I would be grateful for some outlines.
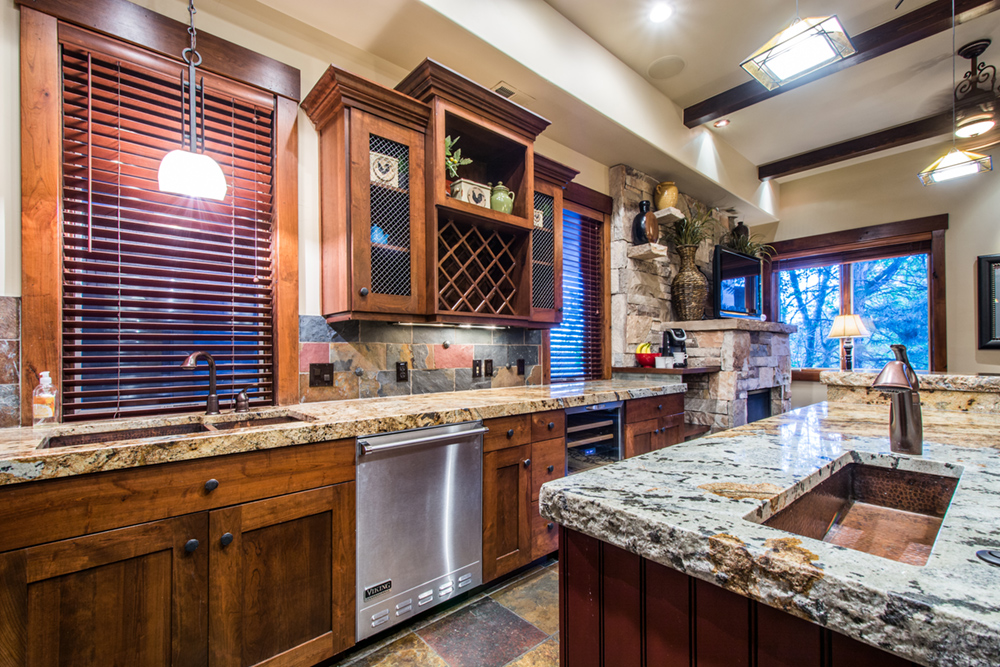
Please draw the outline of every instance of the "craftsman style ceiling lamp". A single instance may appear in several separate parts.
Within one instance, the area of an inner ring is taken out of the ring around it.
[[[922,184],[926,186],[981,172],[992,171],[992,162],[991,157],[958,149],[956,143],[957,137],[953,134],[953,147],[947,154],[940,158],[923,171],[918,174]],[[953,127],[956,134],[959,130],[957,119],[958,88],[955,84],[956,77],[955,20],[955,0],[952,0],[952,38],[953,88],[956,92],[953,96]]]
[[[956,117],[955,135],[960,138],[973,138],[991,130],[996,126],[995,110],[997,101],[996,82],[996,68],[978,60],[991,43],[990,39],[980,39],[965,45],[957,51],[958,55],[970,61],[970,69],[964,74],[963,79],[954,89],[955,100],[959,107]]]
[[[204,116],[205,112],[204,89],[204,79],[199,83],[196,79],[196,67],[201,64],[202,59],[196,48],[197,34],[194,25],[195,8],[193,0],[189,0],[190,28],[190,48],[184,49],[181,56],[188,66],[187,78],[182,74],[182,98],[181,102],[182,124],[182,139],[181,148],[170,152],[161,161],[158,172],[159,191],[187,196],[223,201],[227,192],[227,184],[221,168],[216,161],[204,153],[205,139]]]
[[[836,16],[799,19],[798,0],[796,6],[796,17],[790,26],[780,32],[741,64],[746,71],[769,90],[775,89],[832,63],[850,56],[856,51]]]

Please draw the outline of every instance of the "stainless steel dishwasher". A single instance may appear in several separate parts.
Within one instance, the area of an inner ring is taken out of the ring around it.
[[[357,563],[357,640],[365,639],[482,583],[482,435],[489,430],[478,421],[361,437],[357,439]]]

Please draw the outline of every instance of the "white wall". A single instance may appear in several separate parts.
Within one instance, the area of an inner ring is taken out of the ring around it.
[[[981,351],[977,349],[977,319],[975,265],[977,256],[1000,253],[1000,175],[995,171],[924,187],[916,175],[950,148],[950,143],[910,151],[783,183],[780,213],[774,240],[783,240],[945,213],[949,215],[949,228],[946,234],[946,284],[948,371],[954,373],[1000,372],[1000,350]]]
[[[405,69],[291,18],[260,3],[246,0],[198,0],[197,28],[278,60],[301,70],[303,98],[331,63],[388,86],[393,86],[407,74]],[[0,237],[3,241],[0,264],[0,296],[20,296],[20,216],[19,95],[7,94],[0,99]],[[318,138],[309,118],[299,111],[299,256],[300,312],[305,315],[320,315],[320,272]],[[9,2],[0,5],[0,91],[18,91],[19,11]],[[543,136],[537,144],[538,152],[580,170],[577,183],[608,193],[608,165],[603,165]],[[180,21],[188,22],[186,0],[131,0],[138,4]]]

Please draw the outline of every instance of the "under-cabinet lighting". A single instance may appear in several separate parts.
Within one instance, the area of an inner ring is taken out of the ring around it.
[[[417,323],[397,322],[396,325],[403,326],[419,327],[438,328],[455,328],[468,329],[497,330],[506,329],[511,328],[506,326],[486,325],[460,324],[438,323]]]
[[[744,69],[765,87],[771,90],[830,64],[853,55],[856,51],[836,16],[803,18],[796,18],[791,25],[780,32],[741,64]]]

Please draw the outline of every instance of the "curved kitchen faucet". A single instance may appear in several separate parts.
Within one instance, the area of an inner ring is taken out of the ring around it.
[[[181,365],[181,368],[188,369],[195,369],[197,365],[197,361],[199,357],[203,357],[207,360],[209,368],[209,392],[206,403],[206,415],[215,415],[220,414],[216,385],[216,365],[212,356],[207,351],[196,351],[188,356]]]
[[[890,346],[896,356],[896,360],[888,362],[872,384],[873,388],[891,394],[890,431],[890,448],[892,452],[913,455],[922,455],[922,416],[919,391],[919,379],[909,362],[905,345],[895,344]]]

